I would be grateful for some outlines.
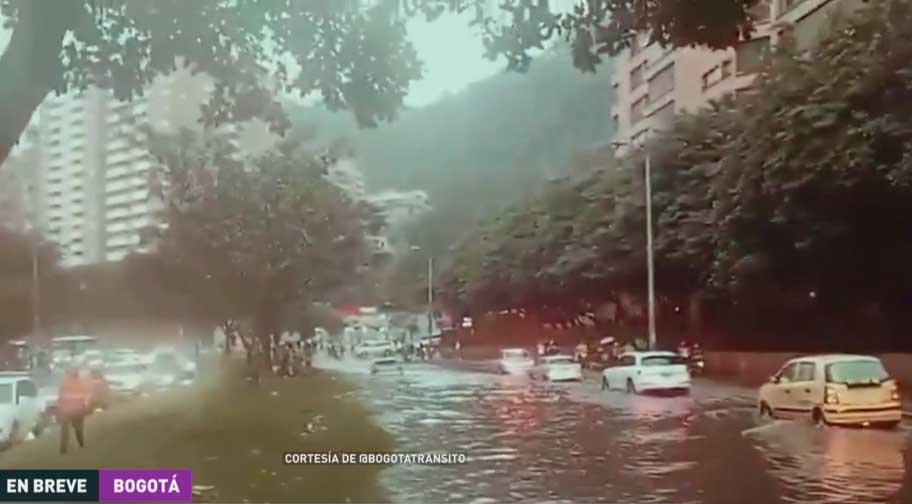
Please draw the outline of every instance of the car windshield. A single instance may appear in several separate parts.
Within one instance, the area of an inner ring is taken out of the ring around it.
[[[523,350],[516,350],[514,351],[505,351],[503,354],[503,358],[507,359],[516,360],[529,359],[529,353]]]
[[[13,401],[13,388],[12,384],[6,383],[8,384],[0,384],[0,404],[11,404]]]
[[[682,357],[669,355],[664,355],[660,356],[650,356],[642,358],[642,366],[665,366],[686,364],[686,360]]]
[[[888,379],[889,375],[880,361],[872,360],[857,360],[853,361],[847,361],[830,364],[826,367],[826,376],[827,382],[834,383],[854,384],[855,383],[878,383]]]

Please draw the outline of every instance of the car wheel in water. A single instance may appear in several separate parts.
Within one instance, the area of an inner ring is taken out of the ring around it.
[[[818,407],[813,409],[811,417],[812,423],[817,427],[823,427],[828,425],[827,421],[821,408]]]
[[[762,401],[757,408],[757,419],[762,420],[765,418],[774,419],[773,411],[766,402],[767,401]]]
[[[626,385],[626,392],[629,394],[637,394],[636,388],[634,383],[632,379],[628,379]]]

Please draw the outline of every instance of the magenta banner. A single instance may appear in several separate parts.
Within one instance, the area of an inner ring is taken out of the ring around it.
[[[99,469],[98,484],[99,502],[192,502],[192,470],[187,468],[165,469],[160,468],[148,469],[122,469],[107,468]]]

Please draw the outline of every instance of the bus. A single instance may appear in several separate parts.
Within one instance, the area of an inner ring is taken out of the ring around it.
[[[98,342],[96,337],[83,335],[76,335],[74,336],[65,336],[53,338],[51,343],[52,357],[54,364],[59,364],[67,361],[89,350],[97,349]]]

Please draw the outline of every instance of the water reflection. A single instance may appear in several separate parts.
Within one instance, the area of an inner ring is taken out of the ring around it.
[[[358,394],[376,413],[378,421],[400,439],[399,452],[451,451],[468,453],[471,462],[458,466],[394,466],[383,472],[383,480],[394,502],[559,502],[564,501],[728,504],[732,502],[767,504],[782,502],[884,502],[894,497],[906,475],[901,450],[907,433],[833,428],[820,430],[795,422],[778,422],[757,429],[752,403],[725,390],[697,391],[690,397],[633,396],[620,392],[600,392],[597,383],[553,384],[533,382],[524,377],[448,370],[417,363],[403,376],[349,375],[362,385]]]
[[[889,431],[862,429],[834,428],[818,429],[805,422],[784,422],[776,428],[766,430],[757,435],[759,449],[770,463],[770,471],[786,488],[783,502],[883,503],[898,492],[906,475],[902,451],[906,442],[907,433],[902,430]]]

